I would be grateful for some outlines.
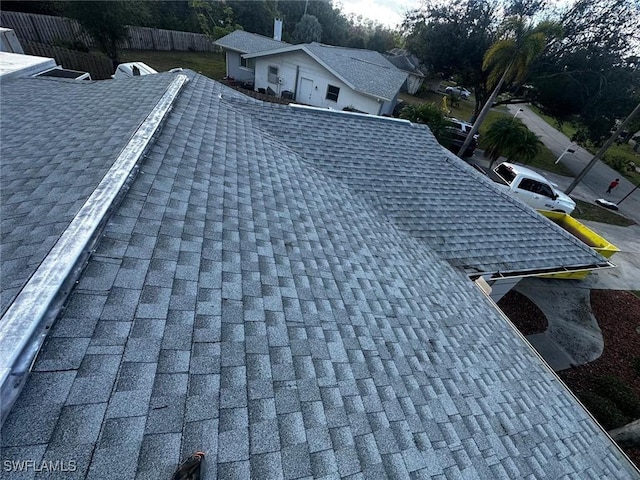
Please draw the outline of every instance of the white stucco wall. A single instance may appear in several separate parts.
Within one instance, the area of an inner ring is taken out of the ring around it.
[[[254,81],[254,71],[250,69],[240,66],[240,53],[233,51],[225,51],[226,57],[226,71],[227,77],[230,77],[239,81]]]
[[[304,52],[297,51],[260,58],[256,58],[255,71],[255,88],[273,89],[279,97],[283,91],[296,92],[296,102],[321,107],[327,107],[341,110],[346,107],[352,107],[360,111],[376,115],[380,113],[381,105],[375,98],[363,95],[354,91]],[[283,79],[281,84],[268,82],[268,66],[274,66],[278,68],[278,76]],[[338,99],[334,101],[326,99],[328,84],[340,88]],[[309,95],[305,95],[304,85],[310,86]],[[296,70],[298,66],[299,68],[296,85]],[[311,80],[312,84],[304,81],[303,79]]]

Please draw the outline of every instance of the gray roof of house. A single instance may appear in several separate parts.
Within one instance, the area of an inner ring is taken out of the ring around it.
[[[337,73],[347,79],[360,91],[392,100],[406,79],[407,74],[399,70],[379,53],[374,51],[331,46],[321,44],[313,42],[305,47]]]
[[[314,42],[309,44],[294,45],[283,48],[258,52],[249,55],[253,57],[283,54],[291,51],[298,50],[304,51],[313,57],[332,73],[349,85],[355,90],[373,96],[389,100],[393,99],[406,79],[408,74],[400,70],[388,61],[384,56],[377,52],[368,50],[331,46]]]
[[[50,250],[110,167],[122,147],[135,131],[167,87],[172,78],[163,75],[154,78],[140,77],[124,86],[122,81],[87,83],[80,90],[73,81],[39,79],[33,82],[2,82],[2,101],[0,157],[0,216],[1,220],[0,267],[3,277],[0,288],[0,314],[4,313],[8,306]],[[90,102],[95,102],[96,108],[85,108]]]
[[[289,43],[282,41],[275,40],[271,38],[257,34],[248,32],[241,30],[235,30],[229,34],[215,41],[214,44],[218,45],[226,49],[237,51],[241,53],[255,53],[285,47],[290,45]]]
[[[433,246],[405,226],[415,213],[412,196],[426,188],[438,199],[446,193],[459,199],[450,172],[466,179],[470,171],[443,160],[432,136],[422,127],[379,119],[263,105],[192,72],[191,81],[181,93],[123,201],[108,221],[103,237],[40,352],[26,386],[2,428],[2,460],[75,460],[80,478],[169,478],[179,461],[197,449],[206,452],[206,478],[516,478],[638,478],[637,471],[523,339],[458,268],[453,268]],[[54,142],[61,130],[87,147],[101,139],[98,127],[87,140],[82,123],[52,126],[55,98],[84,98],[73,106],[108,129],[114,119],[103,114],[129,93],[108,82],[74,83],[71,90],[25,78],[2,88],[3,123],[7,101],[21,91],[26,104],[22,111],[51,148],[31,151],[31,157],[64,155],[66,144]],[[312,141],[308,148],[286,130],[300,122],[331,142]],[[406,184],[407,217],[400,215],[402,196],[379,185],[385,174],[396,188]],[[44,87],[50,92],[37,104],[25,100]],[[28,149],[16,141],[9,153],[25,157]],[[268,114],[283,127],[278,132],[266,127]],[[429,167],[435,172],[432,180],[416,181]],[[145,82],[167,85],[164,76],[150,76]],[[82,170],[83,158],[74,158],[68,168]],[[60,189],[59,196],[75,198],[72,188]],[[138,95],[157,97],[150,85]],[[509,214],[524,215],[523,210],[504,207]],[[75,176],[60,174],[63,186]],[[383,163],[377,156],[394,151]],[[420,146],[422,157],[409,154]],[[513,205],[506,198],[493,203]],[[393,146],[376,151],[385,141]],[[32,178],[25,163],[24,178]]]
[[[371,118],[368,122],[357,116],[315,110],[277,107],[273,104],[247,105],[237,102],[254,120],[260,122],[260,128],[275,136],[315,167],[338,179],[367,200],[373,208],[405,233],[427,244],[452,264],[469,272],[520,272],[605,263],[604,259],[574,237],[527,207],[501,192],[485,177],[443,149],[424,125],[408,125],[401,122]]]
[[[421,77],[425,75],[425,72],[421,70],[420,65],[415,56],[406,54],[404,55],[385,55],[385,58],[391,63],[399,69]]]

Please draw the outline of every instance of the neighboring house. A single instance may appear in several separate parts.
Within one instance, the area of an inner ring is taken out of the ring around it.
[[[79,478],[170,478],[180,460],[197,450],[205,452],[206,478],[621,478],[640,478],[637,470],[475,282],[569,269],[608,266],[602,257],[518,201],[497,192],[490,182],[440,146],[426,126],[399,120],[306,107],[261,103],[191,71],[96,82],[25,78],[4,81],[0,90],[0,192],[1,244],[0,390],[3,422],[0,443],[3,461],[59,462]]]
[[[422,65],[416,56],[403,49],[395,48],[385,54],[385,58],[400,70],[407,73],[407,79],[403,85],[402,90],[407,92],[412,95],[418,91],[422,85],[427,74],[427,69]]]
[[[254,61],[243,58],[242,54],[251,54],[269,50],[277,49],[291,45],[286,42],[273,39],[258,34],[237,30],[213,42],[222,48],[225,54],[226,64],[226,77],[242,82],[253,83],[255,75],[254,72]]]
[[[346,109],[376,115],[392,114],[400,89],[407,77],[407,73],[399,70],[379,53],[373,51],[331,46],[316,43],[295,45],[281,44],[278,49],[273,47],[274,40],[248,33],[236,31],[215,42],[228,51],[227,58],[234,68],[237,62],[243,62],[241,77],[233,77],[248,81],[253,68],[254,89],[280,97],[294,98],[296,102],[315,106],[341,110]],[[227,71],[231,71],[228,62]]]

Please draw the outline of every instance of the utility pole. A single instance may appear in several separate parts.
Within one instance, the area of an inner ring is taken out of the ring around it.
[[[512,60],[503,73],[498,83],[492,92],[489,98],[486,102],[478,116],[473,124],[471,131],[467,135],[467,137],[459,150],[457,155],[462,158],[464,153],[470,144],[475,135],[478,131],[481,125],[493,104],[505,80],[508,73],[514,64]]]
[[[588,172],[604,154],[606,151],[616,139],[625,127],[630,123],[633,118],[640,110],[640,102],[635,108],[616,130],[600,149],[589,163],[578,175],[571,184],[565,191],[566,194],[571,193],[576,186],[581,182]]]

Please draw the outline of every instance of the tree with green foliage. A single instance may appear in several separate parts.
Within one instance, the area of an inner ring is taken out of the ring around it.
[[[560,122],[571,122],[579,117],[580,135],[574,140],[600,145],[607,139],[616,121],[626,116],[630,105],[637,104],[640,99],[640,60],[630,48],[637,40],[637,28],[640,23],[640,4],[625,0],[578,0],[562,14],[559,19],[564,31],[564,37],[559,41],[552,42],[540,61],[532,71],[528,82],[531,86],[529,99],[541,107],[544,112]]]
[[[114,68],[119,64],[118,52],[120,43],[127,39],[128,34],[127,25],[139,25],[147,18],[148,12],[146,2],[136,1],[113,0],[108,2],[80,1],[68,1],[61,4],[64,15],[77,20],[85,32],[89,34],[95,41],[99,49],[112,60]]]
[[[487,97],[486,74],[482,68],[483,55],[490,45],[494,42],[497,28],[495,19],[498,15],[496,3],[489,0],[462,0],[458,2],[435,1],[427,2],[425,8],[408,12],[403,23],[403,29],[406,35],[406,48],[417,56],[430,71],[445,78],[453,77],[460,84],[473,89],[475,94],[477,112]]]
[[[293,32],[293,38],[295,43],[305,43],[320,42],[322,35],[322,27],[316,16],[308,14],[304,14],[296,25],[296,26]]]
[[[513,118],[503,117],[494,122],[483,136],[483,143],[485,147],[485,154],[490,160],[490,169],[501,155],[512,161],[517,161],[523,163],[527,163],[533,159],[540,151],[542,143],[538,137],[526,127],[526,125],[518,119]]]
[[[447,128],[449,124],[441,109],[437,107],[434,103],[423,103],[421,104],[413,104],[405,106],[400,113],[400,118],[408,120],[415,123],[419,123],[427,125],[440,144],[446,145],[450,140]]]
[[[293,31],[300,20],[305,13],[315,16],[318,20],[322,27],[322,42],[332,45],[345,45],[348,27],[348,20],[338,8],[334,7],[330,0],[309,0],[308,2],[297,0],[278,0],[277,5],[277,16],[283,20],[283,39],[286,41],[294,41],[293,36]]]
[[[240,24],[244,30],[269,37],[273,36],[274,19],[279,17],[277,6],[279,3],[272,0],[253,1],[237,0],[227,0],[223,3],[216,0],[209,0],[215,3],[225,5],[232,8],[236,23]]]
[[[153,28],[200,33],[204,33],[200,27],[200,23],[191,1],[169,0],[161,1],[147,1],[146,6],[149,12],[148,18],[144,23],[138,24],[141,26]]]
[[[384,53],[394,48],[396,41],[396,37],[391,29],[390,29],[378,24],[373,27],[371,32],[367,41],[367,49],[379,52],[380,53]]]
[[[488,84],[495,87],[476,119],[473,126],[460,150],[459,155],[466,150],[488,113],[503,84],[522,82],[526,76],[532,63],[544,52],[550,40],[561,35],[561,29],[557,23],[545,21],[535,25],[521,17],[511,17],[506,19],[502,27],[501,38],[492,45],[485,53],[483,61],[483,68],[488,74]]]
[[[190,0],[189,5],[196,17],[200,27],[200,31],[215,40],[224,36],[234,31],[242,28],[242,26],[234,22],[234,12],[232,8],[221,2],[213,2],[210,0]]]

